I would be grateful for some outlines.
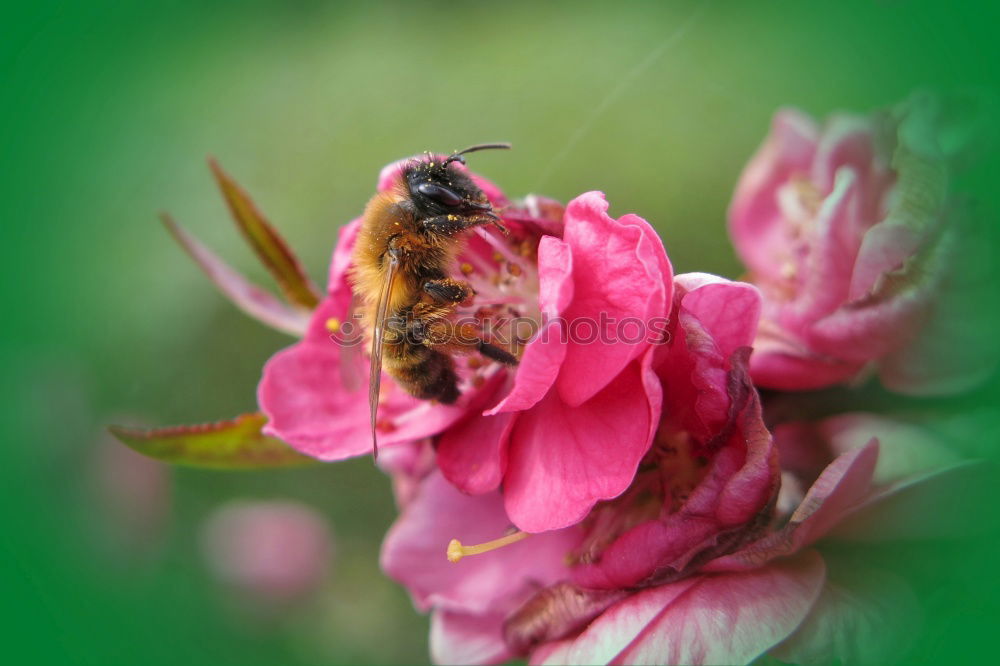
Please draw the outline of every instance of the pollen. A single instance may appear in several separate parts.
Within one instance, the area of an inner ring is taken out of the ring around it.
[[[457,539],[452,539],[448,545],[447,550],[447,558],[450,562],[455,563],[459,562],[463,557],[485,553],[520,541],[531,535],[526,532],[517,531],[497,539],[473,546],[463,546],[461,542]]]
[[[460,267],[461,272],[465,275],[470,275],[474,272],[474,268],[469,262],[463,262]]]
[[[325,323],[325,327],[329,333],[336,333],[340,332],[341,328],[341,322],[337,317],[332,317],[327,319]]]
[[[522,275],[523,271],[520,265],[512,262],[508,262],[507,268],[510,274],[516,277]]]

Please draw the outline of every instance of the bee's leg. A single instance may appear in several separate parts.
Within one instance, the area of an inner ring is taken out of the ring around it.
[[[487,225],[494,225],[506,234],[508,230],[501,224],[499,216],[491,212],[464,216],[451,214],[432,217],[422,221],[424,228],[429,231],[445,235],[452,235],[476,226]]]
[[[469,298],[475,294],[469,283],[449,278],[427,280],[423,285],[423,291],[439,302],[457,304],[464,302]]]
[[[420,324],[424,344],[440,351],[450,354],[468,354],[477,352],[490,359],[504,364],[513,366],[518,364],[518,359],[508,351],[483,339],[482,332],[479,327],[473,324],[457,323],[449,319],[439,319],[431,322],[424,321]]]

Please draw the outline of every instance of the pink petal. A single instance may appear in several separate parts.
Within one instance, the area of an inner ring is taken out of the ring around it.
[[[607,215],[608,204],[600,192],[588,192],[571,201],[566,208],[564,239],[573,251],[574,298],[564,314],[569,325],[570,343],[556,384],[562,399],[572,406],[581,405],[602,390],[630,362],[642,354],[650,343],[645,334],[635,343],[620,339],[615,330],[622,328],[625,337],[627,322],[636,322],[648,332],[651,319],[665,317],[671,296],[672,272],[660,239],[649,224],[637,216],[628,215],[616,220]]]
[[[770,134],[749,163],[741,176],[728,213],[730,233],[737,253],[754,274],[760,278],[770,280],[781,280],[781,262],[776,260],[775,252],[786,245],[786,223],[780,210],[777,195],[778,189],[797,173],[808,173],[817,145],[819,130],[814,121],[803,113],[792,109],[784,109],[775,114]]]
[[[338,233],[338,240],[331,261],[327,290],[330,295],[341,290],[350,288],[347,278],[348,271],[353,262],[352,253],[361,224],[361,218],[358,218],[341,227]]]
[[[265,324],[283,332],[299,337],[304,335],[309,322],[310,311],[302,308],[287,305],[262,288],[250,282],[168,216],[164,215],[162,219],[164,224],[173,236],[220,291],[239,308],[252,317]]]
[[[552,391],[531,410],[520,414],[510,437],[510,462],[504,484],[506,508],[514,524],[524,531],[537,532],[561,528],[579,521],[597,501],[617,496],[627,488],[634,476],[637,465],[648,448],[659,418],[660,398],[658,381],[648,366],[652,359],[649,353],[646,359],[627,368],[602,391],[582,405],[574,407],[562,402],[557,391]]]
[[[836,458],[822,473],[813,484],[785,527],[779,531],[750,544],[739,551],[715,560],[704,567],[702,571],[739,571],[757,568],[772,560],[797,552],[821,538],[850,513],[868,496],[878,454],[878,443],[874,440],[865,447],[849,451]]]
[[[548,654],[546,659],[538,663],[551,664],[602,664],[609,663],[632,643],[648,624],[653,621],[667,607],[698,584],[700,579],[696,577],[691,577],[678,582],[648,589],[635,593],[608,609],[590,624],[578,637],[564,642],[562,649]]]
[[[346,321],[351,295],[342,291],[322,304],[315,313],[306,339],[275,354],[265,365],[258,389],[258,404],[269,420],[262,432],[281,440],[303,453],[324,460],[338,460],[372,452],[367,395],[368,360],[359,345],[345,346],[331,339],[324,326],[330,317]],[[385,402],[379,406],[379,419],[392,429],[380,431],[379,442],[384,445],[415,440],[438,433],[462,416],[464,409],[459,406],[436,405],[410,397],[390,381],[384,381],[382,391]]]
[[[728,433],[718,447],[705,476],[678,510],[659,519],[643,523],[626,532],[604,550],[598,563],[577,566],[573,571],[574,580],[585,588],[624,588],[676,579],[714,557],[731,550],[754,535],[777,490],[779,475],[776,453],[772,439],[762,422],[759,403],[739,360],[734,358],[733,383],[741,387],[730,391],[730,399],[735,405],[731,423],[718,424],[719,432]],[[740,397],[740,390],[752,392]]]
[[[808,390],[822,388],[850,380],[862,370],[863,363],[849,362],[815,353],[799,342],[790,338],[788,331],[782,331],[772,322],[762,321],[754,346],[754,352],[750,358],[751,372],[754,380],[760,387],[788,391]]]
[[[572,647],[573,642],[571,638],[566,640],[551,641],[542,644],[533,651],[528,662],[530,666],[539,666],[547,664],[564,664],[569,662],[565,656]]]
[[[430,640],[430,649],[432,661],[436,664],[492,664],[507,661],[514,657],[504,642],[501,630],[503,615],[499,613],[489,613],[478,615],[441,610],[436,610],[431,617]]]
[[[782,310],[778,318],[779,323],[796,332],[801,331],[802,327],[831,312],[847,300],[854,257],[852,249],[841,242],[840,229],[853,226],[860,212],[858,175],[848,168],[842,168],[837,172],[833,189],[820,205],[810,230],[809,252],[799,265],[799,275],[798,298]]]
[[[680,302],[683,308],[695,316],[711,334],[721,357],[728,358],[737,348],[753,345],[761,308],[761,296],[757,288],[747,283],[730,281],[720,277],[703,273],[688,273],[675,276],[675,288],[683,294]]]
[[[505,378],[501,372],[492,379],[496,387],[492,390],[486,387],[469,407],[466,417],[442,433],[437,443],[437,463],[445,477],[464,493],[479,494],[496,489],[500,484],[507,466],[509,436],[515,422],[516,415],[509,413],[493,415],[481,415],[482,407],[491,403],[506,390]]]
[[[830,192],[833,188],[837,171],[843,167],[849,167],[865,181],[877,157],[873,143],[873,126],[870,120],[862,116],[841,114],[832,116],[823,129],[809,175],[811,181],[823,192]]]
[[[784,662],[798,664],[879,664],[896,663],[907,654],[907,647],[919,633],[922,618],[919,603],[907,584],[890,572],[859,568],[853,565],[832,567],[821,594],[805,621],[789,638],[771,650],[770,655]]]
[[[540,239],[538,254],[539,260],[539,307],[544,323],[535,338],[526,347],[514,377],[514,386],[506,397],[484,414],[489,415],[529,409],[541,400],[555,381],[567,351],[565,323],[561,316],[573,297],[573,267],[570,247],[559,239],[549,236]]]
[[[791,634],[802,622],[820,594],[825,576],[823,559],[813,550],[793,558],[773,563],[764,569],[734,574],[699,577],[697,584],[682,594],[664,601],[658,614],[611,663],[620,664],[736,664],[748,663]],[[646,597],[645,602],[655,604],[657,600]]]
[[[456,538],[468,546],[501,537],[510,525],[499,493],[474,496],[464,495],[452,486],[439,474],[433,473],[425,481],[418,495],[406,508],[390,529],[382,548],[381,565],[386,574],[407,586],[419,608],[433,607],[482,615],[493,611],[501,601],[508,600],[522,591],[551,584],[567,575],[564,555],[577,544],[580,535],[573,529],[537,535],[484,555],[467,557],[457,563],[450,563],[446,557],[446,548],[451,539]]]
[[[852,450],[838,457],[825,469],[810,488],[802,502],[790,518],[790,524],[798,526],[795,532],[796,541],[802,548],[816,541],[840,521],[844,514],[863,498],[870,486],[879,453],[878,441],[874,439],[863,448]]]

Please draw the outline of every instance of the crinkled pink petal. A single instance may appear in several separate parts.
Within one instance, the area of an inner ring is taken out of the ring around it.
[[[573,299],[564,314],[569,326],[570,342],[556,385],[563,400],[573,406],[581,405],[599,392],[633,360],[639,357],[651,344],[646,335],[640,335],[638,340],[630,342],[632,322],[642,327],[640,333],[647,331],[651,319],[665,317],[671,297],[672,272],[660,239],[647,222],[634,215],[627,215],[617,220],[607,216],[608,203],[600,192],[588,192],[577,197],[566,207],[564,240],[572,251],[574,286]],[[616,332],[620,327],[624,333],[621,337]]]
[[[858,568],[853,562],[850,567],[844,566],[832,567],[820,596],[805,621],[791,636],[770,651],[770,655],[786,663],[803,664],[879,664],[898,663],[907,653],[907,647],[920,632],[922,615],[918,601],[906,583],[888,571]]]
[[[734,419],[732,431],[713,457],[706,475],[678,510],[660,519],[646,522],[628,531],[606,548],[598,562],[577,566],[573,573],[575,583],[588,588],[625,588],[656,580],[670,580],[711,558],[731,550],[758,528],[758,518],[765,512],[777,490],[779,475],[774,443],[761,419],[759,403],[754,392]]]
[[[774,559],[794,553],[806,547],[822,537],[868,496],[878,454],[878,443],[874,440],[863,448],[851,450],[835,459],[822,473],[813,484],[787,524],[781,530],[753,543],[734,553],[718,558],[704,567],[702,571],[737,571],[757,568]]]
[[[675,289],[684,293],[680,301],[683,308],[695,316],[711,334],[721,356],[727,359],[738,347],[752,346],[761,310],[761,297],[757,288],[747,283],[731,281],[717,276],[703,273],[688,273],[675,276]]]
[[[770,134],[742,173],[729,209],[729,228],[737,253],[754,274],[762,279],[781,280],[781,261],[774,252],[784,247],[786,230],[777,195],[778,189],[795,174],[808,172],[814,157],[820,130],[808,115],[794,109],[784,109],[775,114]]]
[[[436,610],[431,616],[430,639],[430,649],[432,661],[436,664],[455,665],[478,664],[493,664],[511,660],[514,656],[504,642],[501,630],[504,615],[497,613],[488,613],[479,615],[442,610]]]
[[[661,400],[659,384],[649,366],[652,358],[650,352],[646,358],[627,367],[590,401],[576,407],[565,404],[554,389],[531,410],[520,414],[510,437],[510,461],[504,483],[504,494],[507,511],[515,525],[524,531],[537,532],[561,528],[579,521],[597,501],[617,496],[631,483],[639,462],[649,446],[658,421]]]
[[[417,605],[425,609],[430,607],[482,615],[493,611],[498,600],[508,598],[521,586],[530,589],[551,584],[564,577],[568,571],[563,557],[580,539],[575,528],[537,535],[484,555],[468,557],[455,564],[446,559],[446,548],[451,539],[456,538],[465,544],[472,545],[501,537],[510,525],[499,493],[475,496],[463,495],[436,472],[426,479],[419,494],[406,508],[390,529],[382,548],[381,564],[384,571],[409,589]]]
[[[441,434],[437,447],[437,463],[445,477],[464,493],[479,494],[493,490],[499,486],[507,467],[509,435],[516,419],[516,414],[506,413],[494,415],[482,415],[482,406],[490,404],[506,390],[503,374],[498,374],[492,379],[496,387],[492,390],[487,389],[478,393],[481,397],[471,404],[467,416]]]
[[[569,245],[554,237],[546,236],[540,240],[538,252],[539,278],[539,307],[543,323],[537,335],[526,347],[514,377],[514,385],[509,394],[484,414],[491,415],[507,412],[521,411],[532,407],[542,399],[554,383],[567,352],[565,324],[560,318],[573,297],[573,269],[572,256]]]
[[[790,635],[800,625],[819,596],[824,583],[825,567],[822,559],[815,551],[807,551],[794,558],[780,561],[758,570],[724,575],[699,577],[696,584],[663,605],[661,610],[611,663],[616,664],[741,664],[750,662]],[[646,596],[644,603],[655,603],[655,599]]]
[[[268,420],[263,432],[280,439],[303,453],[324,460],[338,460],[372,452],[367,396],[368,360],[360,346],[345,346],[331,339],[324,323],[330,318],[347,319],[351,295],[340,290],[336,295],[326,300],[315,311],[306,339],[275,354],[265,365],[258,389],[258,404]],[[384,403],[379,406],[381,420],[394,425],[391,431],[380,431],[379,439],[381,446],[410,441],[437,434],[461,417],[464,412],[462,407],[431,404],[408,396],[390,382],[383,382]]]

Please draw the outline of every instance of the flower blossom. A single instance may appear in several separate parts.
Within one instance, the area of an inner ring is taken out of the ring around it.
[[[461,399],[453,406],[413,399],[384,375],[378,423],[380,445],[386,448],[436,436],[437,463],[447,480],[468,494],[488,493],[503,485],[507,513],[520,529],[531,532],[561,528],[579,521],[596,502],[619,495],[630,483],[660,421],[661,391],[650,366],[669,312],[672,270],[661,242],[649,224],[633,214],[614,219],[607,214],[608,204],[599,192],[584,193],[564,207],[538,197],[513,205],[491,182],[475,178],[511,232],[508,238],[479,228],[470,233],[457,267],[477,292],[473,303],[455,315],[491,321],[495,331],[511,336],[521,363],[513,372],[474,356],[459,364]],[[264,431],[306,454],[327,461],[369,454],[367,387],[367,348],[345,343],[354,297],[348,278],[352,249],[361,221],[357,219],[343,228],[333,256],[326,296],[313,313],[303,340],[275,355],[265,367],[257,398],[269,421]],[[400,186],[400,162],[385,167],[379,180],[379,192]]]
[[[979,465],[960,462],[917,428],[868,414],[847,414],[818,423],[794,423],[777,427],[773,441],[789,464],[773,518],[741,539],[678,571],[670,557],[642,582],[623,582],[620,587],[587,588],[579,581],[594,580],[592,565],[581,566],[580,554],[611,519],[613,503],[601,505],[579,525],[534,536],[499,550],[451,564],[442,557],[439,542],[449,534],[464,533],[478,539],[493,533],[507,522],[500,493],[473,497],[460,494],[433,471],[420,481],[420,488],[388,535],[383,548],[383,568],[408,586],[418,607],[431,611],[431,654],[436,663],[496,663],[526,655],[532,664],[648,663],[661,664],[748,663],[766,652],[791,663],[883,663],[901,658],[920,620],[919,605],[906,582],[888,572],[845,563],[823,551],[826,542],[859,543],[889,539],[938,537],[952,532],[954,515],[968,514],[969,506],[954,501],[956,487],[984,482]],[[606,548],[598,559],[646,559],[642,550],[656,540],[632,540],[627,554]],[[719,498],[713,513],[722,514],[737,498]],[[699,530],[697,520],[689,516],[676,530]],[[615,515],[626,524],[634,520],[625,505]],[[687,501],[713,482],[702,480]],[[660,521],[668,523],[675,510],[661,513]]]
[[[929,96],[916,96],[890,112],[867,117],[835,114],[822,126],[803,113],[789,108],[776,113],[770,134],[742,174],[729,211],[730,231],[737,253],[749,269],[750,280],[762,289],[765,307],[750,369],[755,382],[763,387],[787,390],[813,389],[851,381],[872,367],[888,389],[915,394],[944,393],[969,387],[990,372],[996,363],[995,345],[967,320],[979,309],[977,296],[991,281],[980,271],[986,262],[970,262],[965,229],[960,231],[960,210],[947,190],[957,147],[950,142],[941,106]]]
[[[432,648],[442,662],[483,661],[506,658],[580,630],[595,617],[627,596],[627,590],[652,588],[685,578],[704,564],[753,540],[769,522],[779,485],[776,448],[761,419],[759,401],[747,375],[746,362],[761,306],[755,287],[702,274],[689,274],[676,277],[669,340],[647,360],[665,405],[653,442],[629,488],[617,497],[598,504],[577,525],[541,534],[456,564],[445,563],[440,546],[454,535],[473,542],[501,532],[510,521],[500,492],[468,499],[449,486],[438,472],[426,472],[383,545],[383,568],[410,587],[418,607],[435,609]]]
[[[218,579],[246,598],[267,604],[283,604],[304,599],[315,593],[327,577],[333,550],[332,536],[323,516],[308,506],[294,501],[243,501],[229,502],[214,510],[202,526],[201,538],[206,564]]]

